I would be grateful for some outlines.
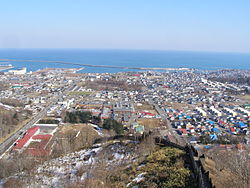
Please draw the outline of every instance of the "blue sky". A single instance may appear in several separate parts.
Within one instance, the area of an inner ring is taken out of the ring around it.
[[[89,48],[134,49],[177,50],[208,51],[250,52],[250,0],[138,0],[5,0],[0,2],[0,48]]]

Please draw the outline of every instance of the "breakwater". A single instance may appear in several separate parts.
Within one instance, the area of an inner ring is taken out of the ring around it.
[[[38,60],[29,60],[11,59],[0,59],[0,61],[17,62],[30,62],[45,63],[62,64],[70,65],[74,65],[82,67],[93,67],[110,68],[114,69],[135,70],[146,70],[159,71],[157,70],[166,71],[192,71],[196,69],[186,68],[171,68],[153,67],[131,67],[123,66],[99,65],[85,64],[73,62],[57,61]]]

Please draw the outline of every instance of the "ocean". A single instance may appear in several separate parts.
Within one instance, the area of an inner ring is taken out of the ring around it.
[[[237,69],[250,70],[250,54],[232,53],[195,52],[175,51],[165,51],[133,50],[103,50],[81,49],[0,49],[0,59],[11,59],[24,60],[20,62],[10,62],[15,68],[26,67],[28,71],[35,71],[44,68],[80,68],[80,66],[41,62],[27,62],[26,60],[31,60],[60,61],[96,65],[104,65],[130,67],[148,67],[171,68],[192,68],[204,70],[231,69]],[[106,73],[104,72],[112,73],[116,72],[133,71],[130,69],[119,69],[96,67],[86,67],[80,72],[93,72]]]

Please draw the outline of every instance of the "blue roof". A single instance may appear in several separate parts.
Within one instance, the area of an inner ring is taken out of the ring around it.
[[[242,122],[238,122],[238,124],[240,128],[244,128],[248,126],[246,125]]]
[[[208,120],[208,123],[211,125],[215,124],[214,123],[214,121]]]
[[[212,132],[218,133],[222,132],[217,128],[212,128]]]
[[[217,140],[218,138],[216,134],[210,134],[210,139],[213,140]]]
[[[205,149],[209,149],[213,147],[210,145],[205,145],[204,147]]]

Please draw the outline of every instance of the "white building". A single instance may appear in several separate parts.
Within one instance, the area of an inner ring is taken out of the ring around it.
[[[223,109],[226,111],[234,117],[237,116],[237,113],[231,109],[226,107]]]
[[[207,116],[207,113],[202,109],[198,107],[195,109],[203,116]]]
[[[15,70],[9,70],[8,72],[15,75],[19,75],[26,74],[27,70],[27,68],[26,67],[22,67],[24,68],[20,68]]]
[[[241,107],[236,108],[243,113],[249,116],[250,116],[250,112],[247,110]]]
[[[211,105],[210,110],[218,116],[222,116],[222,113],[218,110],[214,108],[216,107],[212,106]]]

